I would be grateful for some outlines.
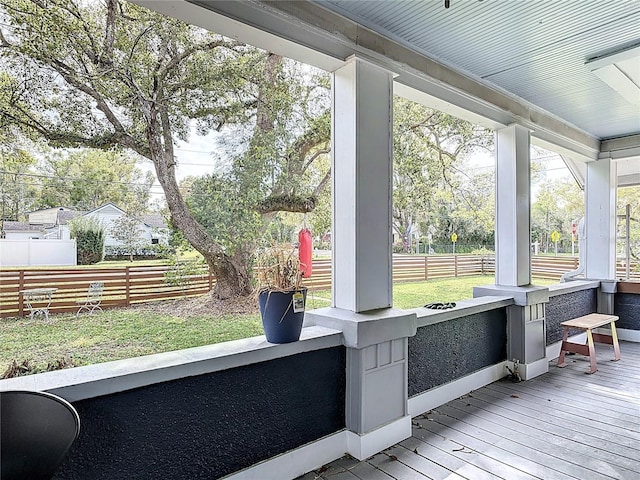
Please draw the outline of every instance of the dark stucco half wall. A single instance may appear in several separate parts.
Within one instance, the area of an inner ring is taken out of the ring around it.
[[[614,314],[620,318],[616,323],[616,327],[619,329],[624,329],[640,331],[640,293],[621,293],[619,292],[615,294],[614,307]]]
[[[58,480],[101,480],[216,479],[345,428],[345,347],[337,346],[196,376],[176,379],[114,394],[74,402],[81,419],[81,433],[68,458],[54,478]]]
[[[506,360],[506,307],[475,314],[423,326],[418,328],[416,336],[408,338],[409,353],[408,378],[409,398],[431,389],[452,381],[484,368]]]
[[[546,306],[545,316],[546,320],[546,345],[548,346],[562,340],[562,328],[560,324],[565,321],[585,315],[596,312],[597,308],[597,288],[592,288],[556,295],[554,295],[550,288],[550,296],[549,301]]]

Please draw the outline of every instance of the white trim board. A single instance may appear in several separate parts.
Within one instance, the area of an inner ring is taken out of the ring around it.
[[[223,480],[282,480],[293,479],[340,458],[347,453],[358,459],[363,460],[411,436],[412,429],[410,416],[406,416],[370,432],[360,435],[347,430],[343,430],[290,451],[271,458],[252,466],[224,477]]]
[[[347,452],[351,455],[359,460],[363,460],[412,436],[412,416],[408,415],[364,434],[357,434],[350,431],[346,431]]]
[[[223,477],[224,480],[280,480],[293,479],[342,457],[347,450],[347,439],[346,432],[344,430],[264,461],[240,471]]]
[[[530,380],[545,373],[549,372],[549,362],[546,357],[539,360],[526,364],[519,364],[519,370],[520,378],[524,381]]]
[[[504,377],[508,373],[505,367],[510,362],[504,361],[494,365],[490,366],[459,379],[409,398],[408,403],[408,409],[410,417],[414,417],[446,403],[479,388],[494,382]]]

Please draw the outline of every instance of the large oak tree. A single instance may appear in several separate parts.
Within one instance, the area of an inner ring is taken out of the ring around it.
[[[328,113],[320,101],[313,110],[300,112],[313,101],[314,84],[299,91],[300,97],[291,97],[292,89],[286,85],[288,63],[282,58],[119,0],[88,2],[69,0],[1,0],[3,23],[0,39],[0,60],[6,72],[0,77],[0,128],[15,128],[33,138],[46,138],[51,145],[60,147],[125,148],[151,160],[164,191],[172,223],[209,263],[217,279],[215,294],[220,298],[246,294],[251,290],[250,267],[250,244],[223,244],[194,217],[180,191],[175,174],[176,162],[175,141],[187,140],[195,123],[200,134],[237,124],[240,132],[248,132],[246,144],[235,151],[232,164],[221,180],[232,183],[228,190],[248,201],[264,222],[278,210],[309,212],[315,205],[314,190],[323,186],[325,179],[314,186],[301,185],[300,176],[326,147],[329,139]],[[292,125],[291,115],[295,113],[299,121]]]

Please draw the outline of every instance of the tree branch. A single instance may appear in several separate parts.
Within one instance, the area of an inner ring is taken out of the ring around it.
[[[326,173],[325,175],[315,188],[312,195],[315,198],[319,197],[326,187],[328,183],[331,178],[331,169],[329,169]]]
[[[208,51],[213,50],[218,47],[225,47],[232,49],[235,47],[246,46],[243,43],[235,41],[226,41],[223,39],[218,39],[204,44],[196,45],[191,48],[186,49],[180,53],[171,58],[165,66],[158,71],[157,77],[164,78],[172,70],[176,68],[185,60],[192,55],[199,51]]]
[[[2,31],[2,29],[0,29],[0,47],[11,47],[11,45],[6,39]]]
[[[105,34],[102,53],[99,58],[99,63],[102,65],[107,65],[111,66],[113,63],[113,49],[115,38],[115,29],[119,0],[107,0],[107,12],[105,26]]]
[[[291,194],[283,194],[281,195],[272,195],[261,201],[256,207],[257,212],[264,215],[273,212],[284,211],[298,213],[308,213],[316,209],[317,199],[314,195],[305,197]]]
[[[315,159],[321,155],[328,154],[331,152],[331,148],[324,148],[326,149],[321,149],[315,152],[314,153],[305,164],[302,168],[301,171],[303,174],[309,168]]]

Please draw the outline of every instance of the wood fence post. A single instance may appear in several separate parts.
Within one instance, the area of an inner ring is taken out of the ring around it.
[[[208,266],[208,272],[209,270],[208,277],[209,287],[209,291],[211,291],[213,287],[213,273],[210,266]]]
[[[454,277],[457,277],[458,275],[458,259],[457,255],[454,255]]]
[[[23,295],[19,293],[21,291],[24,289],[25,271],[21,269],[19,273],[18,292],[18,314],[21,318],[24,314],[24,300]]]
[[[428,257],[429,256],[425,255],[424,260],[424,280],[427,281],[428,279]]]
[[[130,306],[130,267],[126,265],[125,270],[125,304],[126,306]]]

